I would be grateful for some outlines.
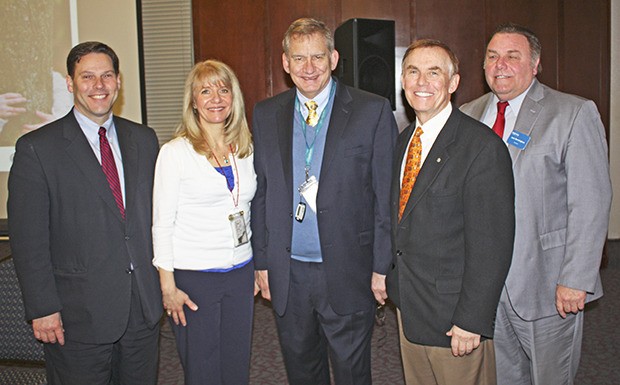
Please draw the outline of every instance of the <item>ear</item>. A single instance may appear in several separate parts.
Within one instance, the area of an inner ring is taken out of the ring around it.
[[[330,56],[330,59],[331,71],[334,71],[338,63],[339,57],[339,53],[338,51],[334,49]]]
[[[67,88],[70,93],[73,93],[73,80],[70,75],[67,75],[65,79],[66,81]]]
[[[457,89],[460,81],[460,75],[458,74],[454,74],[450,80],[449,88],[449,92],[450,94],[454,93]]]
[[[539,57],[534,64],[532,71],[533,71],[533,76],[536,76],[538,72],[538,68],[540,63],[540,57]]]
[[[283,52],[282,57],[282,64],[284,69],[286,73],[290,74],[289,60],[285,52],[284,54]]]
[[[121,88],[121,76],[120,72],[117,76],[117,89],[120,90]]]

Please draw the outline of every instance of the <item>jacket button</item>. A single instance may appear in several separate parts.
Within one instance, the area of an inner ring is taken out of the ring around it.
[[[403,251],[397,250],[396,252],[396,256],[402,256],[403,253],[401,252]]]
[[[291,252],[291,248],[290,247],[286,247],[286,251],[289,252]]]

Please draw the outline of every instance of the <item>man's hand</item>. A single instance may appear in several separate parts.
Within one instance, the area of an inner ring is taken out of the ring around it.
[[[60,345],[64,345],[65,341],[64,336],[64,331],[61,316],[59,312],[47,316],[35,319],[32,322],[32,326],[35,338],[44,343],[54,343],[58,342]]]
[[[373,293],[376,300],[379,304],[384,305],[387,298],[388,298],[386,288],[385,280],[386,276],[384,275],[373,272],[371,282],[371,288]]]
[[[255,270],[255,283],[261,291],[261,296],[265,299],[270,301],[271,299],[269,284],[268,279],[268,270]]]
[[[480,335],[466,331],[462,329],[455,325],[453,325],[451,329],[445,335],[452,337],[451,344],[451,348],[453,356],[462,356],[470,354],[473,350],[479,347],[480,343]]]
[[[586,292],[581,290],[569,288],[561,285],[557,285],[556,292],[556,308],[559,314],[562,318],[566,318],[568,313],[572,313],[576,314],[580,311],[584,310],[586,296]]]

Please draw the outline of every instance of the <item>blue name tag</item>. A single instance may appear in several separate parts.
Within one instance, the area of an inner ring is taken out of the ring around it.
[[[525,149],[530,140],[530,136],[515,130],[513,130],[510,135],[507,141],[508,144],[516,147],[521,150]]]

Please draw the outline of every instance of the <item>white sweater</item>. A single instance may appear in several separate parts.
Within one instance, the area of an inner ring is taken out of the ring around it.
[[[228,189],[226,178],[211,165],[206,157],[195,152],[190,142],[184,138],[176,138],[162,146],[156,164],[153,197],[153,225],[152,230],[154,250],[153,264],[157,267],[170,271],[175,269],[194,270],[217,269],[227,269],[249,260],[253,256],[250,242],[235,248],[231,227],[228,215],[243,210],[248,236],[251,236],[250,223],[250,202],[256,190],[256,176],[253,165],[253,154],[243,159],[236,158],[230,162],[235,178],[235,186],[232,192]],[[233,195],[235,200],[239,188],[239,200],[236,209],[233,201]]]

